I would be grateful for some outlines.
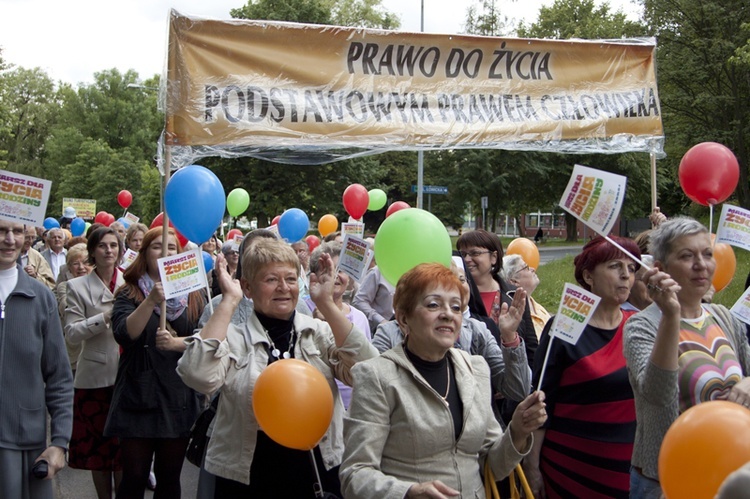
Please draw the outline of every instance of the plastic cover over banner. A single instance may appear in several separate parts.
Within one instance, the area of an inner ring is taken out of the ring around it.
[[[261,21],[234,20],[225,21],[188,18],[172,10],[170,18],[166,93],[167,128],[166,143],[171,146],[173,168],[186,165],[203,156],[252,156],[283,163],[316,164],[386,151],[482,148],[578,153],[662,152],[663,132],[655,72],[655,39],[600,41],[565,41],[426,34]]]

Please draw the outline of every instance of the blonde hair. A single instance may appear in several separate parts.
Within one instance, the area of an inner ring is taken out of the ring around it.
[[[276,239],[259,238],[242,257],[242,277],[248,282],[252,282],[260,271],[270,264],[274,263],[285,264],[295,269],[298,277],[299,277],[300,262],[295,252],[290,245]]]

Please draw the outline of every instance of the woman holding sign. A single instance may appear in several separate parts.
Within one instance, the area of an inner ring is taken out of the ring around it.
[[[533,385],[546,393],[549,419],[544,428],[535,432],[534,448],[523,464],[535,497],[629,497],[630,462],[635,434],[635,406],[623,355],[622,333],[625,322],[634,312],[624,312],[620,307],[627,300],[639,265],[603,237],[597,237],[585,245],[581,254],[574,259],[576,281],[586,290],[600,297],[600,302],[592,314],[587,314],[583,303],[577,311],[591,317],[575,345],[559,339],[551,343],[550,330],[555,318],[548,322],[543,332],[535,360]],[[611,237],[636,257],[641,257],[637,245],[628,238]],[[548,348],[550,349],[545,375],[539,387],[539,380]]]
[[[114,336],[122,349],[111,408],[105,431],[106,435],[119,437],[121,443],[123,478],[117,493],[118,499],[142,498],[147,484],[152,458],[157,482],[155,497],[180,497],[180,475],[191,428],[200,411],[200,396],[185,385],[175,371],[185,345],[181,338],[192,335],[205,303],[202,291],[167,300],[167,330],[159,330],[160,303],[165,299],[157,261],[162,255],[162,227],[157,227],[146,232],[137,258],[124,274],[125,283],[116,294],[112,317]],[[182,249],[173,230],[169,228],[168,255],[175,255]]]
[[[345,445],[344,461],[341,466],[342,492],[347,499],[470,497],[485,497],[481,466],[487,461],[498,480],[507,476],[531,448],[532,434],[546,419],[544,393],[536,392],[526,397],[516,408],[504,433],[491,408],[492,392],[490,370],[485,359],[454,348],[462,329],[462,305],[466,300],[467,291],[453,272],[440,263],[419,264],[399,279],[394,297],[394,306],[399,327],[405,336],[403,341],[377,358],[357,364],[352,370],[354,391],[344,433]]]
[[[702,305],[701,300],[711,285],[716,265],[709,233],[705,226],[690,218],[676,217],[661,224],[650,236],[650,250],[654,260],[654,268],[646,272],[643,278],[654,303],[632,318],[625,329],[624,351],[636,402],[638,424],[632,461],[631,486],[635,497],[659,497],[661,493],[657,464],[660,448],[666,431],[678,415],[694,405],[711,400],[728,400],[750,408],[750,352],[743,324],[721,305]]]

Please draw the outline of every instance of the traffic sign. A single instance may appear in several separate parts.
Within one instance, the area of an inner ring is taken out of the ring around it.
[[[423,185],[423,194],[448,194],[448,186],[441,186]],[[417,193],[417,186],[412,184],[412,192]]]

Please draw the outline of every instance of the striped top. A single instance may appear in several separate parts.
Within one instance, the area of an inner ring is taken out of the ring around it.
[[[627,498],[629,494],[629,471],[636,426],[635,405],[623,354],[622,331],[625,321],[635,312],[624,310],[622,322],[616,329],[603,329],[588,325],[577,344],[573,345],[559,339],[553,342],[542,388],[546,395],[548,417],[545,436],[541,451],[540,466],[548,498],[562,497],[581,498],[619,497]],[[550,343],[549,330],[552,320],[545,327],[535,361],[533,383],[537,387],[544,358]]]
[[[678,367],[679,399],[679,411],[683,412],[694,405],[711,400],[722,400],[726,398],[731,388],[743,378],[742,370],[736,354],[726,335],[712,315],[705,313],[696,320],[681,320]]]

